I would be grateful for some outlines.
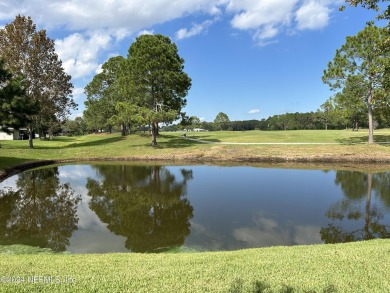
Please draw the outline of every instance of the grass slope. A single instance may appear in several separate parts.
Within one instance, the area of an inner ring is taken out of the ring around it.
[[[363,143],[366,139],[366,132],[338,131],[314,131],[267,131],[191,133],[187,135],[216,142],[323,142],[340,142],[344,144],[330,145],[231,145],[205,144],[182,138],[180,133],[164,133],[158,138],[159,146],[154,148],[150,146],[150,136],[143,134],[134,134],[123,138],[118,134],[104,135],[90,135],[79,137],[55,137],[53,141],[43,140],[34,140],[34,150],[27,149],[27,141],[2,141],[0,151],[0,172],[24,163],[43,160],[55,160],[59,161],[68,160],[112,159],[127,160],[166,160],[175,161],[222,162],[227,161],[234,162],[258,162],[263,161],[282,162],[317,161],[326,162],[330,161],[357,162],[378,162],[385,161],[390,163],[390,144],[370,145]],[[377,132],[375,138],[379,141],[390,142],[390,130],[382,130]],[[350,144],[358,141],[360,144]]]
[[[206,132],[188,133],[188,137],[196,138],[216,142],[261,143],[330,143],[353,144],[367,143],[368,139],[368,130],[362,130],[358,131],[342,130],[295,130],[291,131],[243,131],[239,132],[231,131]],[[375,132],[375,142],[390,142],[390,130],[386,129],[382,129]]]
[[[0,276],[14,277],[0,281],[0,292],[62,292],[66,291],[79,292],[388,292],[390,285],[388,274],[390,267],[390,240],[372,240],[345,244],[263,248],[229,252],[216,252],[169,254],[101,254],[91,255],[35,254],[24,255],[10,254],[0,254]]]

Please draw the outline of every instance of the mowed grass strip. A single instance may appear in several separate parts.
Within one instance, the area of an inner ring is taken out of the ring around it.
[[[358,131],[344,130],[298,130],[276,131],[242,131],[238,132],[234,131],[198,132],[188,132],[187,137],[199,139],[214,142],[226,142],[249,143],[332,143],[351,144],[368,143],[368,129],[362,129]],[[375,140],[381,143],[386,142],[390,143],[390,129],[382,129],[375,131]]]
[[[0,291],[5,292],[157,292],[387,292],[390,287],[390,240],[372,240],[345,244],[262,248],[228,252],[215,252],[151,254],[134,254],[128,253],[76,255],[68,254],[29,254],[25,255],[9,254],[0,254],[0,276],[13,277],[14,279],[0,283]]]
[[[370,145],[366,143],[367,132],[363,131],[355,132],[343,130],[339,131],[311,130],[313,131],[261,131],[188,133],[187,137],[193,137],[218,142],[281,143],[286,142],[319,142],[330,143],[339,142],[343,144],[327,145],[235,145],[205,144],[183,138],[181,133],[162,133],[158,140],[159,145],[155,147],[150,147],[151,137],[147,134],[134,134],[124,137],[117,133],[113,134],[95,134],[77,137],[56,137],[52,140],[34,140],[34,149],[30,150],[27,146],[27,141],[2,141],[0,151],[0,170],[9,169],[26,162],[45,160],[76,160],[105,159],[130,160],[147,160],[194,161],[203,163],[212,162],[234,162],[279,161],[349,161],[357,163],[361,161],[366,163],[371,160],[377,162],[382,160],[390,162],[390,144]],[[390,141],[390,130],[381,130],[376,132],[375,137],[377,141],[384,142]]]

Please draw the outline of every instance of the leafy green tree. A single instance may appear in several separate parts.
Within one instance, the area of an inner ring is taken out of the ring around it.
[[[199,118],[195,116],[191,116],[190,119],[191,125],[195,126],[199,126],[201,123],[201,122],[200,118]]]
[[[352,6],[356,7],[360,5],[364,8],[371,9],[371,10],[380,11],[382,7],[378,4],[381,2],[388,2],[388,0],[346,0],[345,2]],[[388,5],[388,6],[384,8],[382,12],[381,11],[377,17],[379,19],[383,19],[390,20],[390,5]],[[341,6],[341,10],[345,10],[345,6]]]
[[[333,99],[328,99],[327,101],[323,103],[320,107],[321,111],[320,119],[321,121],[325,126],[325,130],[329,129],[328,128],[328,126],[330,123],[331,125],[334,120],[334,113],[335,108]]]
[[[214,123],[219,126],[217,127],[221,130],[226,128],[228,127],[224,127],[230,122],[230,120],[227,114],[223,113],[224,112],[219,112],[214,120]]]
[[[381,28],[374,26],[367,26],[364,30],[360,32],[355,36],[347,37],[346,42],[336,53],[333,61],[329,62],[327,70],[324,70],[323,81],[335,90],[344,89],[348,80],[355,76],[361,83],[359,88],[364,92],[364,100],[367,107],[369,131],[369,136],[368,141],[371,145],[374,141],[373,132],[374,127],[373,120],[373,110],[375,105],[383,96],[378,94],[383,88],[385,66],[389,59],[389,54],[379,49],[383,40],[387,35],[387,31]]]
[[[38,104],[30,100],[25,94],[25,90],[23,86],[23,78],[14,78],[10,72],[4,68],[4,60],[0,59],[0,128],[4,131],[9,133],[9,128],[18,129],[25,126],[32,121],[28,118],[30,117],[39,111]]]
[[[359,124],[367,120],[367,111],[365,80],[359,75],[357,76],[351,76],[347,78],[346,82],[342,92],[337,93],[334,99],[338,109],[341,109],[343,115],[352,125],[352,129],[357,131],[359,128]]]
[[[118,86],[119,73],[122,65],[125,59],[121,56],[117,56],[111,58],[102,65],[102,71],[94,76],[93,80],[85,87],[85,92],[87,96],[87,100],[85,103],[86,109],[84,112],[84,118],[91,129],[92,128],[99,130],[108,128],[110,132],[113,125],[109,119],[118,113],[115,107],[118,102],[123,102],[124,100],[123,96],[121,96]],[[125,128],[122,124],[122,134],[125,135]]]
[[[39,131],[44,127],[50,129],[50,125],[57,120],[64,120],[72,108],[76,110],[77,106],[71,97],[73,85],[70,81],[71,77],[65,73],[61,62],[55,52],[54,41],[47,37],[45,30],[36,31],[36,27],[30,17],[18,15],[13,22],[0,29],[0,57],[4,58],[6,63],[6,68],[16,75],[21,74],[25,79],[25,85],[26,95],[32,100],[39,103],[40,107],[38,114],[32,115],[31,120],[34,122],[27,125],[29,132],[29,147],[33,148],[32,136],[35,128]]]
[[[132,125],[144,125],[147,123],[144,117],[148,114],[143,112],[146,110],[128,102],[117,102],[115,109],[117,114],[112,116],[109,120],[109,123],[113,125],[121,125],[121,129],[122,135],[126,135],[126,130],[130,131]]]
[[[87,126],[83,118],[79,117],[76,117],[75,120],[67,120],[64,125],[63,128],[63,132],[67,135],[83,135],[87,133]]]
[[[127,63],[122,72],[120,81],[122,93],[129,102],[143,108],[142,112],[145,114],[145,118],[151,127],[152,141],[152,146],[157,145],[157,139],[159,123],[170,123],[181,117],[181,110],[186,104],[186,96],[191,86],[191,80],[184,71],[184,59],[179,56],[177,47],[168,37],[161,35],[142,35],[131,45],[128,51]]]
[[[380,20],[387,20],[387,33],[388,31],[387,37],[384,38],[380,47],[383,52],[389,54],[390,50],[390,5],[380,5],[380,3],[384,3],[390,0],[346,0],[345,2],[354,7],[360,6],[367,9],[373,10],[379,12],[376,18]],[[389,91],[390,87],[390,61],[387,61],[385,66],[384,75],[385,75],[384,84],[385,88]],[[342,6],[340,10],[344,10],[346,6]],[[368,24],[374,24],[373,20]]]

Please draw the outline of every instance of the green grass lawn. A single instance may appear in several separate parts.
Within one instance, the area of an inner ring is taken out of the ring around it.
[[[0,292],[181,292],[386,292],[390,287],[390,240],[373,240],[346,244],[261,248],[229,252],[219,252],[148,254],[138,254],[126,253],[82,255],[74,254],[49,254],[43,251],[35,251],[31,254],[13,254],[9,251],[0,255]]]
[[[364,129],[358,131],[344,130],[305,130],[283,131],[244,131],[238,132],[230,131],[208,132],[192,132],[188,133],[188,137],[217,142],[231,142],[264,143],[342,143],[346,144],[357,143],[367,143],[368,139],[368,130]],[[382,129],[375,132],[375,138],[377,142],[390,142],[390,129]]]
[[[112,134],[95,134],[78,137],[56,137],[52,140],[34,140],[35,149],[28,149],[28,141],[2,141],[0,151],[0,171],[27,162],[45,160],[82,160],[101,159],[136,160],[193,161],[205,163],[212,162],[239,162],[274,161],[342,161],[365,162],[386,160],[390,162],[390,144],[374,145],[370,146],[366,143],[367,137],[367,132],[363,130],[356,132],[343,130],[339,131],[327,130],[311,131],[276,131],[220,132],[188,133],[188,137],[192,137],[217,142],[280,143],[287,142],[342,143],[334,145],[236,145],[206,144],[195,141],[187,140],[181,137],[182,133],[162,133],[158,140],[159,145],[155,147],[150,147],[151,137],[146,134],[133,134],[122,138],[118,133]],[[390,142],[390,130],[378,130],[375,137],[378,142]]]

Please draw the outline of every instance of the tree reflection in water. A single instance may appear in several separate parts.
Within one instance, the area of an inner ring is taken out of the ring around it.
[[[4,245],[21,244],[50,248],[55,251],[64,251],[69,243],[69,239],[73,233],[77,228],[78,219],[77,214],[77,206],[80,200],[80,196],[75,193],[68,183],[61,185],[58,176],[58,168],[47,168],[45,169],[33,170],[24,172],[18,175],[16,183],[16,191],[10,187],[0,190],[0,244]]]
[[[390,208],[390,194],[389,181],[390,173],[365,173],[349,171],[337,171],[336,176],[335,183],[341,186],[345,196],[345,198],[330,207],[326,215],[329,218],[334,221],[325,228],[322,228],[320,232],[322,240],[326,243],[348,242],[360,240],[366,240],[376,238],[390,238],[390,225],[380,224],[384,216],[381,206]],[[348,230],[341,227],[341,221],[345,219],[357,222],[361,225],[356,228]],[[372,198],[373,192],[383,204],[379,206],[372,202]]]
[[[88,194],[91,198],[90,207],[99,217],[102,222],[108,224],[108,229],[114,233],[126,237],[125,247],[134,252],[158,252],[183,245],[186,237],[190,232],[190,225],[189,221],[193,216],[193,208],[185,196],[187,181],[192,179],[192,170],[181,169],[181,180],[179,181],[167,168],[159,166],[103,166],[94,166],[103,178],[102,182],[88,178],[87,183]]]

